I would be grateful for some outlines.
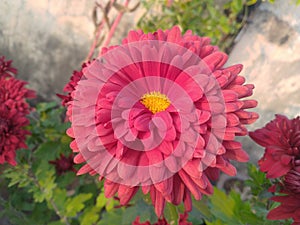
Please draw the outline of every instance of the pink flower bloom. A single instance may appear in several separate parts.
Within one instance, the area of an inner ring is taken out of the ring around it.
[[[293,167],[297,161],[300,161],[300,117],[291,120],[286,117],[282,115],[276,115],[276,118],[270,122],[264,127],[253,132],[250,132],[250,137],[257,143],[265,148],[265,152],[263,157],[259,161],[260,170],[267,173],[267,178],[275,178],[280,177],[288,173]]]
[[[146,34],[141,31],[131,31],[121,45],[102,49],[103,56],[83,69],[83,75],[72,95],[73,100],[68,106],[72,127],[67,131],[68,135],[76,139],[70,144],[73,151],[78,153],[74,159],[75,163],[88,162],[77,173],[101,174],[100,179],[104,178],[105,196],[111,197],[118,193],[121,205],[126,205],[138,190],[140,185],[145,194],[149,192],[158,218],[162,215],[166,201],[177,205],[183,202],[187,211],[192,209],[191,193],[198,201],[204,195],[212,194],[213,190],[210,180],[218,179],[220,170],[232,176],[236,174],[236,170],[229,160],[248,161],[248,155],[244,152],[240,143],[234,140],[236,136],[242,136],[247,134],[246,124],[252,123],[259,117],[256,113],[245,111],[258,105],[255,100],[242,100],[242,98],[251,96],[254,86],[245,83],[245,78],[238,75],[242,68],[241,64],[224,68],[228,55],[219,51],[217,47],[210,45],[209,38],[195,36],[188,30],[183,36],[177,26],[169,30]]]

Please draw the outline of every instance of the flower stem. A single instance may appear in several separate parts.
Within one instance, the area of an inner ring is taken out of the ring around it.
[[[122,10],[120,10],[118,15],[114,21],[113,25],[112,25],[108,35],[102,47],[107,47],[111,40],[111,38],[112,38],[117,27],[120,22],[123,15],[124,15],[124,11]],[[131,0],[126,0],[124,4],[125,9],[127,6],[128,8],[129,1]],[[100,57],[101,52],[100,50],[99,55]]]

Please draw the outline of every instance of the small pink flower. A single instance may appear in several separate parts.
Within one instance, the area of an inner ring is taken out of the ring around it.
[[[253,123],[258,117],[257,113],[245,111],[256,106],[256,101],[241,99],[251,96],[254,86],[245,83],[245,78],[238,75],[242,68],[241,64],[224,68],[228,55],[219,51],[217,47],[210,45],[210,38],[196,36],[189,31],[182,35],[178,27],[174,27],[170,30],[145,34],[141,31],[131,31],[121,45],[102,49],[103,55],[82,70],[83,75],[71,95],[72,100],[68,106],[69,118],[73,126],[66,133],[75,139],[70,146],[77,154],[74,159],[75,163],[88,163],[79,170],[78,174],[100,174],[100,179],[105,178],[104,184],[106,197],[113,197],[117,192],[121,205],[126,205],[136,193],[140,186],[145,194],[150,193],[156,214],[160,217],[163,213],[166,201],[178,205],[183,202],[187,211],[192,208],[191,194],[198,200],[204,195],[212,194],[213,190],[210,181],[218,178],[220,170],[232,176],[236,174],[236,170],[229,160],[234,160],[244,162],[248,160],[248,155],[244,152],[240,143],[234,140],[236,136],[243,136],[247,134],[246,124]]]
[[[300,161],[300,117],[291,120],[286,117],[282,115],[276,115],[276,118],[270,122],[264,127],[253,132],[250,132],[250,137],[257,143],[265,148],[265,152],[263,157],[259,161],[260,170],[267,173],[267,178],[277,178],[282,176],[288,173],[292,169],[296,162]]]

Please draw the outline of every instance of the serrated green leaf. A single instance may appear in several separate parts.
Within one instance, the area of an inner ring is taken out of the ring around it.
[[[103,192],[101,192],[98,196],[96,200],[96,207],[100,208],[101,210],[106,204],[108,199],[106,198]]]
[[[103,215],[101,219],[97,225],[106,225],[111,224],[111,225],[115,224],[122,225],[131,225],[131,223],[132,222],[128,221],[125,223],[122,222],[123,215],[124,213],[124,209],[122,208],[118,208],[120,209],[113,210],[109,212],[105,212]]]
[[[51,109],[52,109],[57,106],[57,103],[55,102],[43,102],[36,105],[36,111],[39,113],[49,111]]]
[[[65,189],[55,188],[53,191],[53,197],[52,197],[59,212],[61,212],[63,214],[65,213],[66,207],[66,202],[68,197],[67,195],[67,191]],[[52,205],[49,206],[52,208]]]
[[[101,209],[98,208],[93,206],[89,206],[91,207],[86,208],[83,213],[81,217],[80,218],[80,223],[86,225],[92,225],[96,223],[99,220],[100,214]]]
[[[66,209],[66,216],[68,217],[72,217],[76,216],[78,212],[79,212],[85,207],[84,202],[88,200],[92,197],[92,194],[90,193],[82,193],[80,194],[79,194],[74,197],[67,200]]]

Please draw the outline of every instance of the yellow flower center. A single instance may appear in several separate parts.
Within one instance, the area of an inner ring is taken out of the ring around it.
[[[148,109],[154,114],[165,110],[169,107],[170,103],[171,103],[169,99],[166,95],[162,94],[158,91],[154,91],[145,94],[142,96],[140,102]]]

